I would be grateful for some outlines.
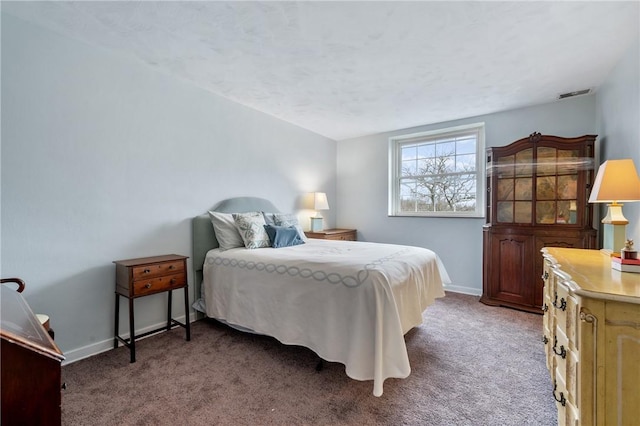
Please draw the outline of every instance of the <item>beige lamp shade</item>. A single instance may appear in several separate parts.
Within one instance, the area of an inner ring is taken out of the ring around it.
[[[626,226],[629,222],[623,215],[621,202],[640,201],[640,179],[637,174],[632,159],[606,160],[599,168],[589,200],[590,203],[608,203],[607,215],[602,219],[603,227],[603,251],[619,253],[624,246],[626,238]]]
[[[313,193],[313,210],[329,210],[329,207],[327,198],[326,193],[322,192],[317,192]]]
[[[589,200],[590,203],[611,203],[616,204],[619,202],[640,201],[640,180],[633,162],[631,159],[622,159],[618,160],[606,160],[599,168]]]

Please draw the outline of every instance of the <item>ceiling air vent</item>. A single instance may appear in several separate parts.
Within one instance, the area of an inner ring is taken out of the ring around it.
[[[581,90],[569,92],[562,94],[561,93],[558,97],[559,100],[571,97],[573,97],[587,94],[591,92],[591,89],[583,89],[585,90]]]

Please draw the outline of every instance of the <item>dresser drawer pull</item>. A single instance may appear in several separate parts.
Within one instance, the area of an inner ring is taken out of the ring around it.
[[[560,397],[556,396],[557,384],[554,385],[553,393],[554,399],[562,405],[563,407],[566,406],[566,399],[563,392],[561,392],[560,391],[559,396]]]
[[[171,270],[175,269],[175,265],[170,265],[169,268]]]
[[[560,345],[560,351],[557,350],[557,346],[558,340],[557,342],[557,337],[558,336],[554,337],[554,341],[553,352],[557,355],[559,355],[562,359],[566,359],[567,352],[563,345]]]
[[[151,270],[149,269],[144,269],[143,272],[145,274],[147,274],[151,272]]]
[[[147,283],[145,286],[146,289],[150,289],[152,285],[151,283]]]
[[[553,306],[560,310],[565,311],[567,306],[567,303],[565,299],[563,298],[560,299],[560,303],[558,305],[558,295],[556,291],[554,301],[552,302]]]
[[[170,284],[176,284],[177,280],[174,278],[173,277],[170,281]]]
[[[560,308],[562,311],[566,311],[567,305],[567,301],[563,298],[561,298],[559,310]]]

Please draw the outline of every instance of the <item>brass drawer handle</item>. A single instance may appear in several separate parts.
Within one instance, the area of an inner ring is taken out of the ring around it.
[[[174,278],[173,277],[170,281],[170,284],[176,284],[177,280]]]
[[[146,289],[150,289],[152,285],[151,283],[147,283],[145,286]]]
[[[147,274],[151,272],[151,270],[149,269],[144,269],[143,272],[145,274]]]
[[[175,265],[170,265],[169,268],[171,270],[175,269]]]

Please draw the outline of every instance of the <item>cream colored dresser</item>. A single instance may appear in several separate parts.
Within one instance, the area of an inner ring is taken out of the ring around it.
[[[640,425],[640,274],[622,272],[611,269],[609,257],[597,250],[558,248],[549,248],[542,249],[544,259],[543,340],[545,344],[547,366],[550,371],[558,413],[558,423],[562,425]]]

